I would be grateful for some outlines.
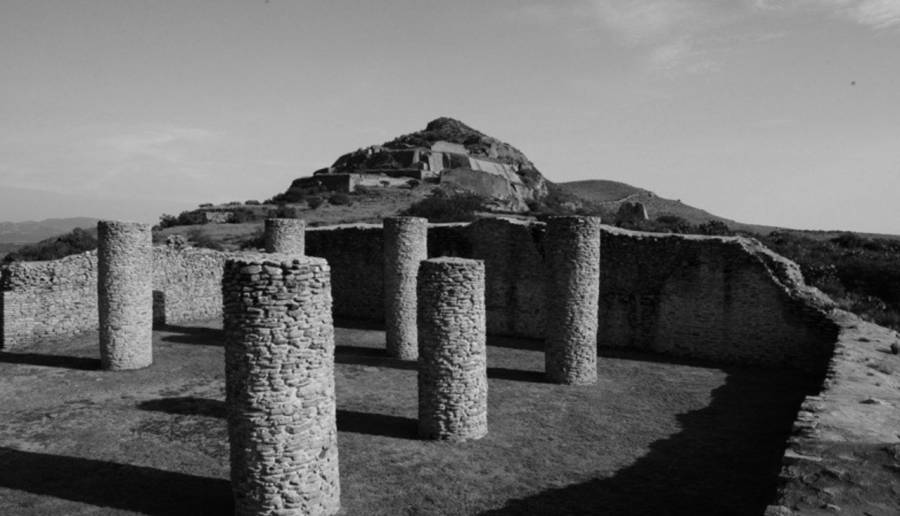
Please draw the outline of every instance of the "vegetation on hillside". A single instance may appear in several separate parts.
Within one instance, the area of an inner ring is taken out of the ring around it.
[[[841,307],[875,323],[900,331],[900,241],[887,239],[867,238],[851,233],[847,233],[824,241],[786,232],[772,232],[767,236],[758,238],[768,247],[799,264],[808,283],[820,289],[834,299]]]
[[[96,229],[90,229],[76,228],[71,231],[62,235],[46,239],[36,243],[24,246],[5,256],[2,262],[7,263],[17,261],[40,261],[58,259],[70,255],[97,249]]]
[[[451,192],[441,189],[436,189],[430,196],[413,204],[400,215],[426,218],[431,222],[465,222],[474,220],[478,217],[478,212],[485,211],[487,200],[480,196],[466,192]]]

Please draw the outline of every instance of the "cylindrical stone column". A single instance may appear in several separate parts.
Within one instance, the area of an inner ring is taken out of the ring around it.
[[[545,243],[548,282],[547,289],[545,336],[545,360],[547,377],[550,381],[562,384],[585,385],[597,383],[597,340],[600,273],[600,218],[593,217],[561,216],[548,219]]]
[[[407,360],[416,360],[418,353],[416,318],[416,280],[420,261],[427,259],[427,219],[412,217],[390,217],[383,220],[384,236],[384,277],[386,349],[390,356]]]
[[[292,255],[250,253],[226,261],[222,285],[224,310],[226,397],[231,466],[231,478],[236,515],[331,515],[340,510],[340,495],[334,379],[334,335],[329,267],[325,259]]]
[[[486,355],[485,277],[483,261],[456,258],[436,258],[421,262],[418,277],[418,328],[419,350],[418,367],[419,433],[422,438],[458,441],[482,438],[487,432],[487,378]]]
[[[305,255],[305,221],[301,219],[283,218],[268,218],[265,222],[265,248],[268,253],[285,253],[295,255]]]
[[[97,225],[98,233],[98,289],[99,336],[101,367],[107,370],[125,370],[142,368],[152,364],[152,333],[153,311],[152,274],[152,244],[151,229],[149,225],[135,222],[99,221]]]

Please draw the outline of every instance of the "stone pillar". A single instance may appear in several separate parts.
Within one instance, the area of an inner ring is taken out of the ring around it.
[[[301,219],[283,218],[268,218],[265,222],[265,248],[268,253],[285,253],[295,255],[305,255],[305,221]]]
[[[427,219],[412,217],[393,217],[384,219],[384,276],[386,344],[387,352],[390,356],[407,360],[416,360],[418,353],[416,318],[416,280],[419,267],[419,262],[427,258]]]
[[[487,432],[487,385],[485,311],[484,291],[485,279],[483,262],[458,258],[436,258],[421,262],[418,277],[418,324],[419,356],[418,363],[419,435],[424,438],[458,441],[482,438]]]
[[[97,225],[98,233],[98,273],[97,282],[101,368],[108,370],[125,370],[143,368],[152,364],[152,333],[153,311],[152,276],[152,242],[150,226],[142,223],[111,221],[99,221]]]
[[[548,275],[546,313],[545,353],[546,373],[550,381],[563,384],[584,385],[597,383],[597,346],[600,264],[600,219],[596,217],[562,216],[548,219],[545,251]]]
[[[325,259],[283,254],[249,253],[226,261],[222,285],[224,309],[226,396],[232,483],[236,515],[328,515],[337,513],[340,508],[340,495],[334,377],[334,335],[329,267]]]

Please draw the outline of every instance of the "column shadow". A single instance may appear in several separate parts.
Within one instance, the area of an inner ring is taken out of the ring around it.
[[[356,346],[337,345],[335,349],[335,362],[341,364],[358,365],[406,370],[417,370],[417,365],[416,361],[402,360],[388,356],[384,349]]]
[[[417,420],[409,418],[382,414],[376,414],[347,410],[337,409],[337,427],[340,432],[356,433],[405,439],[418,439],[418,433]]]
[[[224,331],[220,329],[196,326],[158,325],[154,330],[175,333],[178,335],[170,335],[162,337],[161,341],[182,344],[202,345],[211,346],[224,346]]]
[[[101,366],[100,359],[96,358],[58,355],[51,355],[35,353],[22,353],[6,352],[0,351],[0,362],[4,363],[30,365],[47,367],[64,368],[76,370],[99,370]]]
[[[417,439],[417,421],[411,418],[338,409],[336,415],[338,431],[407,439]],[[171,397],[143,401],[136,406],[141,410],[168,413],[168,414],[201,416],[226,419],[226,405],[223,401],[204,398],[190,397]]]
[[[82,458],[23,451],[0,446],[0,487],[87,504],[152,515],[209,515],[232,514],[233,506],[230,482],[222,479],[204,477],[146,467]]]

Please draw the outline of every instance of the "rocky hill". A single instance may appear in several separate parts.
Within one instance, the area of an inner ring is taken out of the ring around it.
[[[429,122],[424,129],[397,137],[389,141],[353,151],[338,157],[331,166],[318,170],[313,175],[295,179],[288,190],[274,199],[278,201],[294,202],[308,195],[326,191],[353,192],[358,187],[396,186],[413,182],[435,184],[447,189],[468,191],[490,199],[494,208],[500,211],[527,212],[529,202],[535,202],[548,195],[548,182],[524,153],[507,143],[487,135],[455,119],[442,117]]]

